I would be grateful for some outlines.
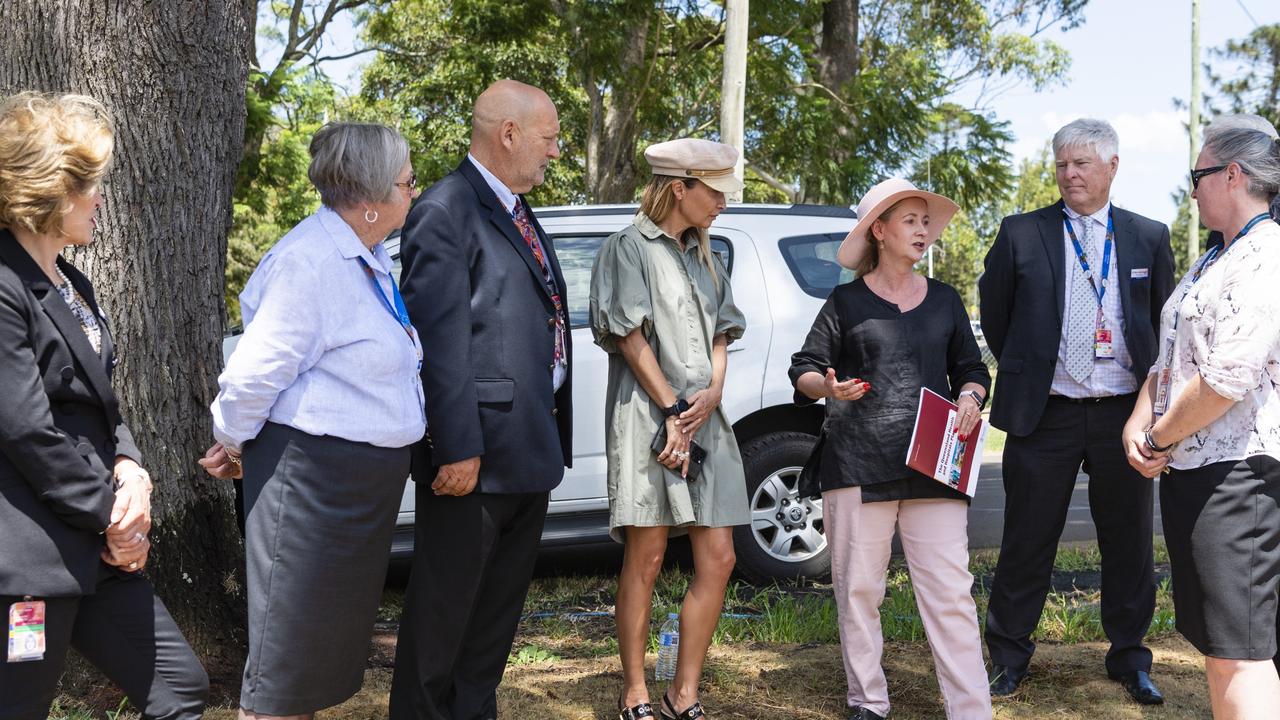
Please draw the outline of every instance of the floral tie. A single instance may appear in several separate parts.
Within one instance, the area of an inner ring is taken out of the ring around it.
[[[555,307],[555,341],[553,358],[555,365],[563,364],[565,356],[565,326],[562,300],[541,243],[530,220],[524,202],[518,198],[512,215],[513,220],[521,235],[529,247],[542,272],[544,283]]]

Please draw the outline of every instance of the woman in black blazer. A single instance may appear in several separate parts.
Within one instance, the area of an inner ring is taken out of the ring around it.
[[[147,561],[151,484],[109,382],[115,356],[110,329],[87,279],[59,255],[66,245],[89,245],[102,199],[98,186],[110,162],[113,148],[112,127],[103,107],[88,97],[21,94],[0,103],[0,385],[5,391],[0,407],[0,598],[10,630],[10,647],[0,667],[0,720],[47,717],[69,646],[75,648],[122,688],[146,718],[194,718],[200,716],[209,684],[205,672],[148,582],[138,574]]]

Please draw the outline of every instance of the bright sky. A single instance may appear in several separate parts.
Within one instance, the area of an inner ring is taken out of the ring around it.
[[[1010,121],[1016,139],[1012,149],[1016,161],[1037,154],[1058,127],[1079,116],[1099,117],[1109,120],[1119,133],[1121,165],[1112,193],[1118,204],[1166,223],[1173,221],[1176,209],[1170,195],[1183,183],[1190,164],[1185,112],[1174,109],[1173,98],[1190,98],[1190,0],[1092,0],[1085,10],[1085,24],[1066,33],[1054,29],[1045,34],[1060,42],[1071,52],[1072,64],[1066,86],[1057,86],[1038,93],[1025,88],[1011,90],[994,99],[993,106],[999,118]],[[1210,50],[1247,35],[1257,23],[1264,25],[1280,22],[1280,3],[1275,0],[1201,0],[1201,57],[1213,61]],[[350,12],[331,27],[324,54],[340,54],[351,50],[355,40]],[[327,64],[327,73],[352,93],[358,88],[360,67],[369,56]],[[260,42],[262,62],[273,62],[280,50]]]
[[[1175,110],[1172,98],[1190,98],[1190,0],[1092,0],[1085,10],[1085,24],[1064,34],[1055,30],[1048,34],[1067,48],[1073,59],[1067,86],[1036,93],[1026,88],[1010,91],[994,100],[997,116],[1011,122],[1016,139],[1012,149],[1017,160],[1037,154],[1058,128],[1079,116],[1099,117],[1110,121],[1119,135],[1121,163],[1113,189],[1114,201],[1129,209],[1169,224],[1177,212],[1171,194],[1183,184],[1190,167],[1187,110]],[[1250,33],[1255,26],[1244,9],[1261,25],[1280,22],[1280,2],[1270,0],[1201,0],[1200,40],[1203,59],[1210,60],[1215,68],[1226,68],[1208,52]]]

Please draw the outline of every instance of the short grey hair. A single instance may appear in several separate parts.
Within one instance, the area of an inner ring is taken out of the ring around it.
[[[1275,139],[1275,128],[1263,129],[1255,122],[1245,123],[1243,119],[1228,120],[1229,116],[1226,123],[1218,128],[1218,120],[1207,129],[1204,150],[1210,153],[1219,165],[1237,163],[1248,179],[1247,191],[1250,195],[1270,202],[1280,193],[1280,140]]]
[[[1240,113],[1219,116],[1212,121],[1205,131],[1204,137],[1206,142],[1217,134],[1230,129],[1248,129],[1262,132],[1274,139],[1280,136],[1275,127],[1266,119],[1256,114]]]
[[[308,177],[319,192],[324,205],[335,209],[348,208],[364,202],[381,202],[387,200],[396,189],[395,184],[404,165],[409,159],[409,144],[396,130],[383,125],[370,123],[336,122],[326,124],[313,137],[308,150],[312,158],[308,171]]]
[[[1065,147],[1087,147],[1093,149],[1104,162],[1118,156],[1118,136],[1113,127],[1104,120],[1081,118],[1068,123],[1056,132],[1052,140],[1052,148],[1055,158]]]

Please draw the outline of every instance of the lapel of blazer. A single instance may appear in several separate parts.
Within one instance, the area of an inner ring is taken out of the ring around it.
[[[483,211],[487,211],[490,222],[502,233],[536,278],[538,286],[543,288],[543,294],[550,304],[550,295],[546,288],[542,269],[516,226],[512,216],[498,199],[486,181],[469,159],[464,159],[459,168],[465,178],[470,182],[477,194]],[[528,214],[532,219],[532,211]],[[547,248],[548,255],[551,250]]]
[[[1054,290],[1057,303],[1057,318],[1060,325],[1063,321],[1065,298],[1065,254],[1063,234],[1063,203],[1061,200],[1053,205],[1038,211],[1038,223],[1042,241],[1054,279]]]
[[[1112,204],[1115,237],[1114,244],[1116,256],[1115,281],[1113,287],[1118,291],[1121,302],[1122,318],[1126,330],[1134,325],[1130,322],[1131,314],[1130,286],[1131,274],[1140,251],[1139,240],[1131,213],[1117,208]]]
[[[84,371],[89,383],[107,410],[109,417],[115,417],[118,410],[103,358],[111,357],[105,352],[108,346],[104,341],[102,356],[94,351],[78,320],[44,273],[20,245],[9,237],[0,236],[0,256],[16,273],[39,303],[46,315],[59,331],[71,352]],[[98,310],[84,291],[88,285],[87,281],[83,282],[84,288],[73,280],[73,285],[90,304],[96,315]],[[83,279],[70,265],[59,259],[59,263],[70,280],[73,275]]]

